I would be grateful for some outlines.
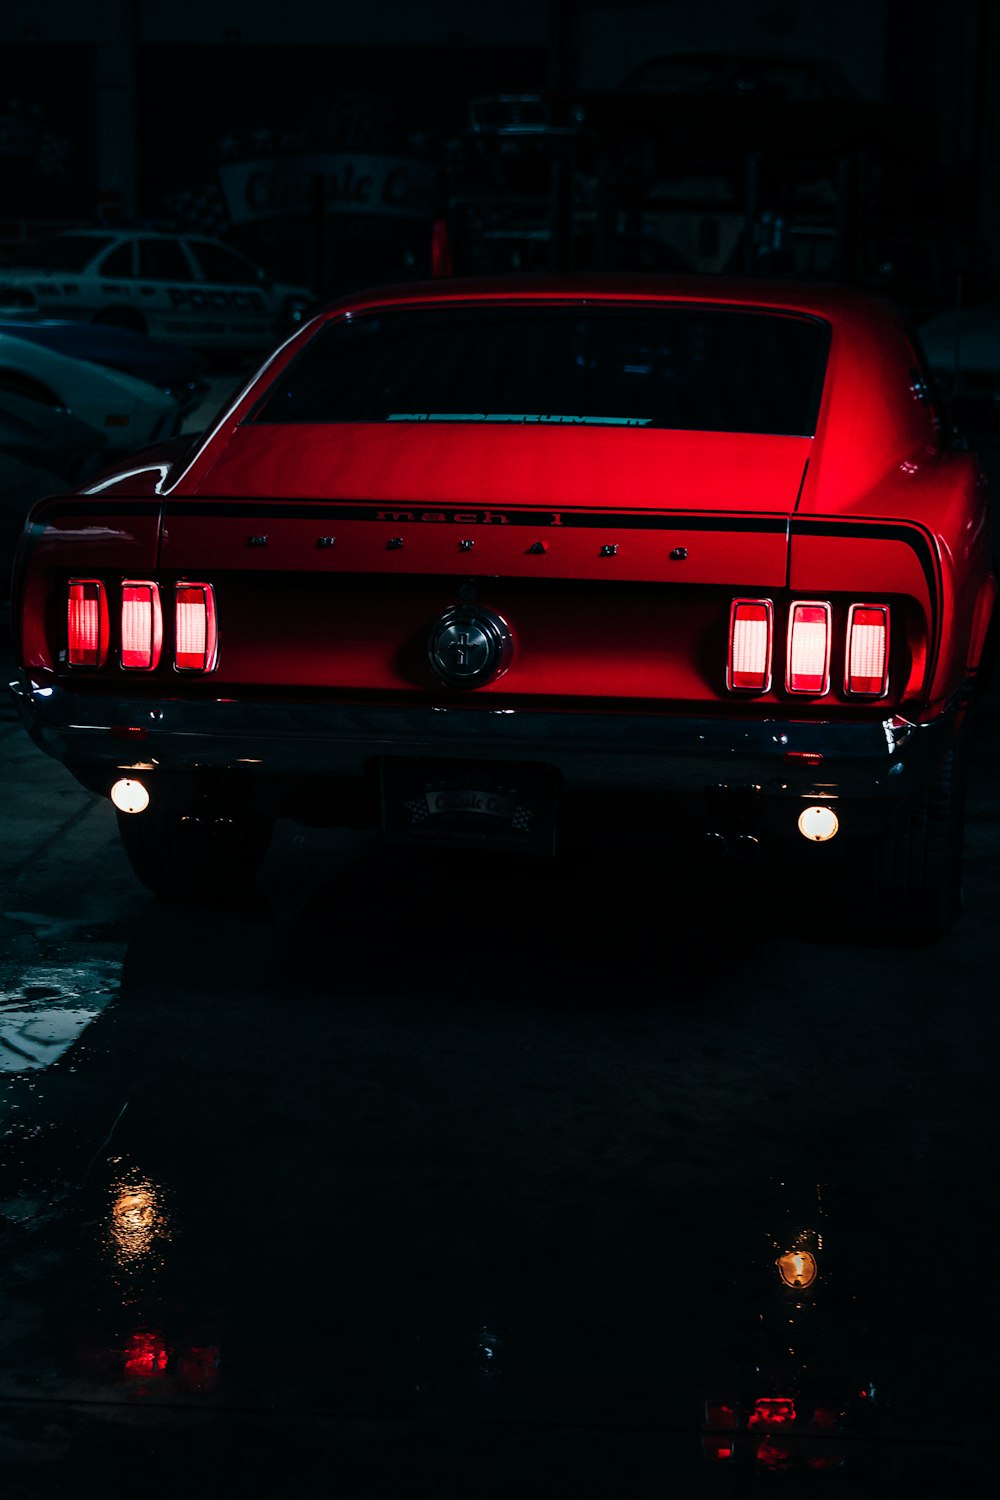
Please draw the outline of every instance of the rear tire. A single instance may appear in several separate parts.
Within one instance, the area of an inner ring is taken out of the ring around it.
[[[215,905],[230,905],[246,896],[270,846],[274,821],[242,810],[230,813],[206,811],[195,814],[151,807],[141,814],[117,813],[118,829],[124,850],[135,875],[150,891],[169,904],[182,905],[208,900]]]
[[[869,917],[876,932],[882,931],[891,942],[906,946],[924,946],[944,937],[961,911],[961,880],[966,778],[966,746],[963,738],[953,745],[932,784],[911,799],[876,845]]]

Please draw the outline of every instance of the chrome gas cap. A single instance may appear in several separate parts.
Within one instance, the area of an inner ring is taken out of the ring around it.
[[[428,637],[428,654],[431,667],[443,681],[454,687],[473,688],[489,683],[507,669],[512,653],[512,639],[509,627],[499,615],[479,605],[461,605],[449,608],[431,626]]]

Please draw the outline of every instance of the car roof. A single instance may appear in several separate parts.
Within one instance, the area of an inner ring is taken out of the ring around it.
[[[502,302],[525,304],[562,301],[637,302],[759,309],[816,317],[834,324],[857,320],[900,322],[897,312],[886,300],[844,285],[784,279],[744,278],[644,271],[551,274],[511,273],[504,276],[449,278],[372,287],[341,298],[323,309],[321,315],[329,318],[376,308]]]
[[[46,237],[50,240],[66,238],[97,238],[107,240],[116,240],[137,238],[169,240],[199,238],[207,239],[212,237],[203,235],[194,235],[181,231],[176,232],[145,229],[140,227],[125,228],[119,227],[110,228],[85,227],[77,229],[65,230]]]

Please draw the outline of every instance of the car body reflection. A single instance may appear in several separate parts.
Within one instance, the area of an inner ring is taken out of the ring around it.
[[[707,1462],[768,1470],[840,1468],[849,1461],[855,1439],[875,1432],[885,1411],[880,1388],[872,1378],[865,1320],[859,1311],[858,1286],[849,1266],[838,1265],[820,1184],[808,1192],[796,1192],[781,1182],[776,1183],[778,1232],[769,1236],[769,1245],[756,1256],[756,1294],[749,1305],[755,1325],[753,1364],[732,1389],[711,1394],[705,1402],[702,1447]]]

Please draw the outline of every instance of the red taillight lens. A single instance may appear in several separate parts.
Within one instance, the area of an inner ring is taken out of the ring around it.
[[[212,671],[216,665],[217,645],[217,629],[214,591],[211,585],[182,583],[176,586],[175,609],[175,666],[181,670]]]
[[[854,604],[850,607],[848,623],[845,686],[848,693],[878,697],[885,695],[888,686],[889,636],[889,611],[887,606]]]
[[[792,603],[789,619],[786,686],[789,692],[822,696],[829,691],[830,630],[831,610],[829,603],[808,601]]]
[[[122,586],[121,640],[121,666],[131,670],[152,670],[158,664],[162,643],[162,619],[159,590],[155,583],[148,581],[124,580]]]
[[[98,580],[76,580],[69,581],[67,620],[68,651],[67,659],[70,666],[96,667],[103,665],[107,655],[108,631],[108,611],[104,585]]]
[[[749,1427],[763,1426],[768,1427],[786,1426],[796,1421],[796,1410],[793,1398],[758,1398],[755,1403],[755,1407],[748,1420]]]
[[[770,600],[733,600],[731,608],[727,686],[731,690],[744,690],[765,692],[770,688],[771,669],[773,609]]]

